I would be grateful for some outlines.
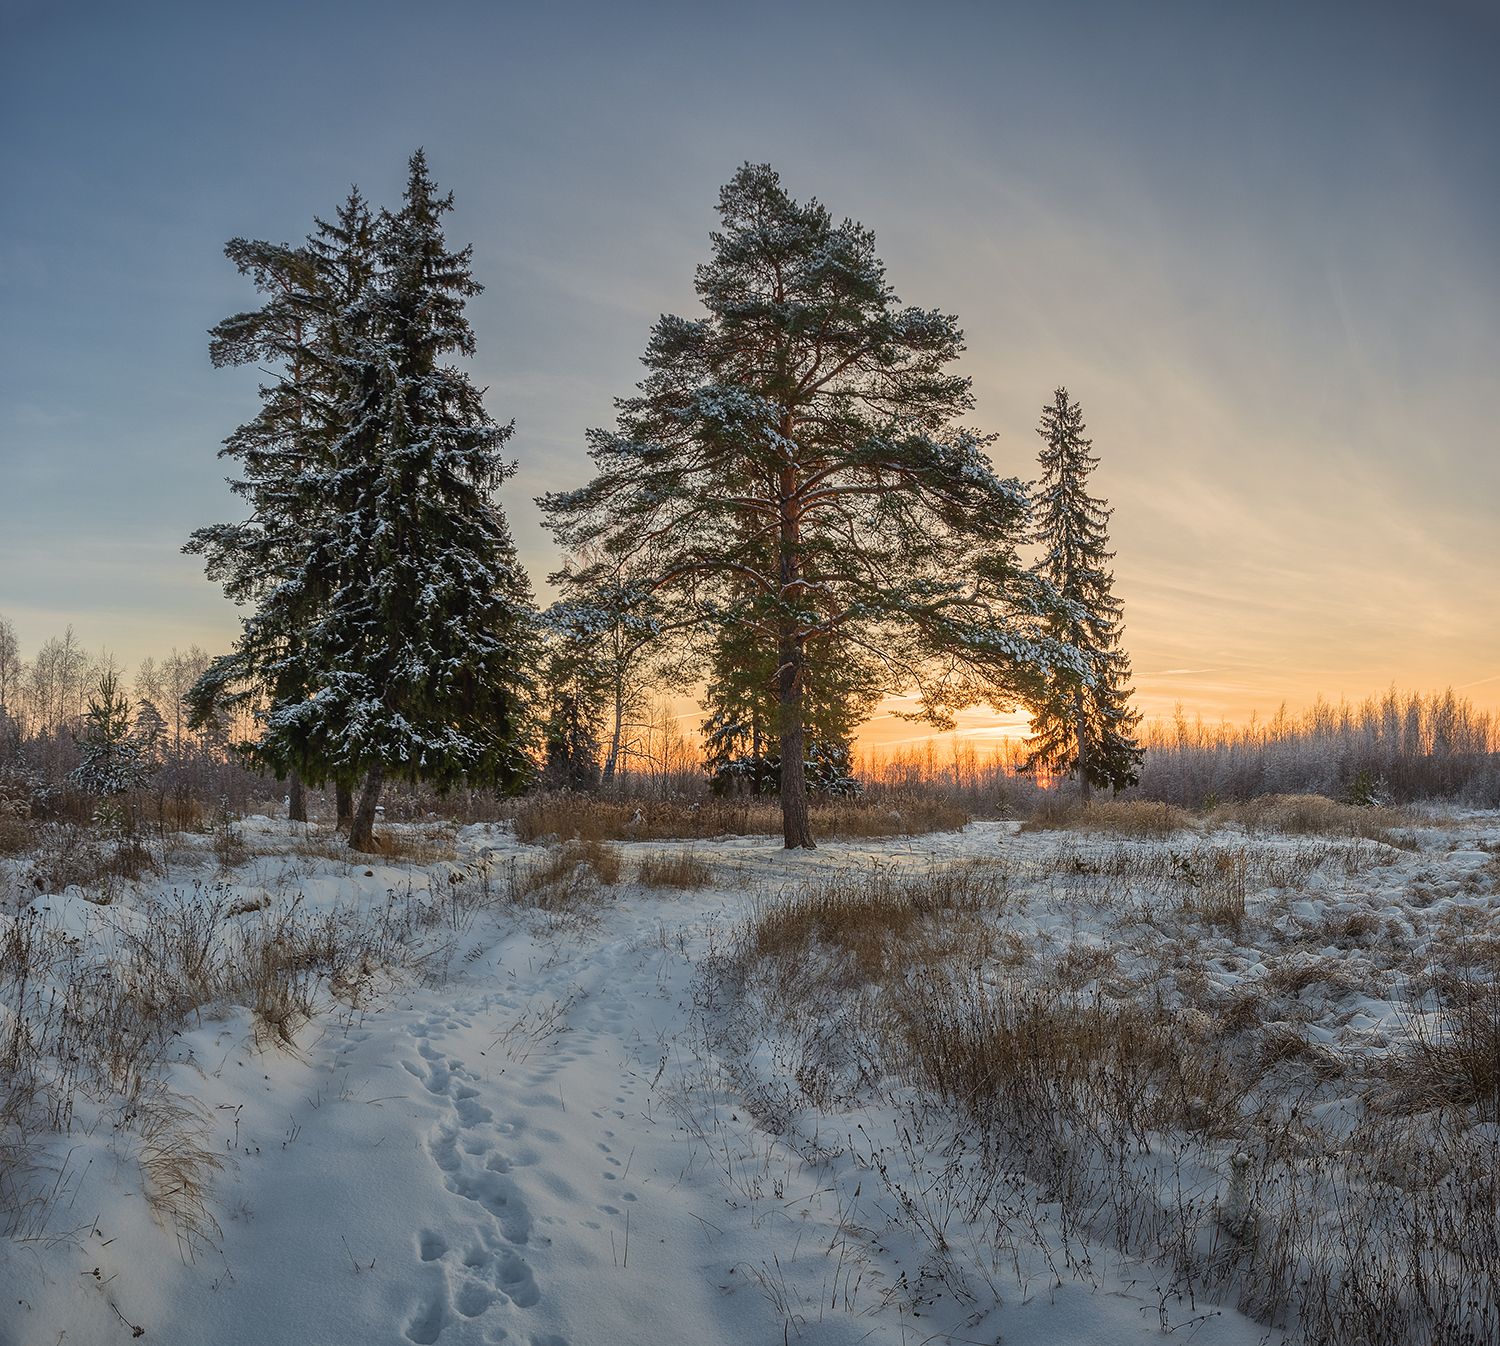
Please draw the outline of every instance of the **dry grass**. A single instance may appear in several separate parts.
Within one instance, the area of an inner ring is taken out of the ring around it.
[[[1267,987],[1285,996],[1297,997],[1315,989],[1322,998],[1338,998],[1356,991],[1376,988],[1365,988],[1358,977],[1338,958],[1302,951],[1295,951],[1284,957],[1271,960],[1263,981]]]
[[[886,797],[880,800],[838,802],[817,805],[811,810],[815,834],[833,839],[850,839],[924,835],[939,832],[960,830],[971,821],[972,815],[965,807],[939,798],[909,795]],[[780,831],[779,818],[775,831]]]
[[[597,898],[601,889],[619,883],[623,871],[619,850],[608,843],[592,839],[573,839],[550,847],[542,858],[515,872],[512,883],[512,897],[514,901],[545,908],[558,908]]]
[[[141,822],[162,834],[173,832],[205,832],[211,828],[211,808],[186,788],[160,792],[147,790],[140,793]]]
[[[616,800],[569,794],[533,795],[514,804],[511,814],[518,840],[525,842],[556,840],[690,840],[725,836],[778,835],[782,832],[781,809],[774,800],[707,800],[691,803],[666,800]],[[910,797],[871,802],[840,801],[815,804],[811,811],[814,834],[829,839],[915,835],[964,827],[971,818],[966,810],[938,799]]]
[[[1118,958],[1116,952],[1108,947],[1075,943],[1070,945],[1053,969],[1053,974],[1059,984],[1071,991],[1080,991],[1092,982],[1100,981],[1115,974],[1118,969]]]
[[[144,1194],[156,1220],[175,1234],[185,1260],[190,1260],[198,1247],[211,1244],[221,1231],[208,1206],[212,1182],[223,1166],[222,1158],[203,1144],[210,1122],[202,1104],[175,1094],[158,1081],[143,1092],[123,1122],[136,1134]]]
[[[1239,932],[1247,915],[1249,858],[1243,849],[1211,850],[1205,854],[1201,867],[1193,873],[1191,885],[1184,899],[1183,908],[1206,923]]]
[[[1082,1124],[1120,1126],[1141,1137],[1152,1131],[1183,1127],[1214,1137],[1233,1133],[1246,1085],[1226,1060],[1186,1040],[1173,1019],[1144,1007],[1095,996],[1083,1001],[1055,987],[1014,979],[997,988],[981,988],[966,979],[937,975],[911,983],[897,1001],[904,1061],[911,1078],[988,1126],[1003,1111],[1011,1128],[1030,1117],[1039,1136],[1054,1131],[1059,1113]]]
[[[1438,986],[1439,1008],[1433,1017],[1409,1016],[1407,1049],[1392,1060],[1392,1073],[1398,1099],[1408,1107],[1471,1110],[1484,1121],[1500,1123],[1500,982],[1490,978],[1476,984],[1447,978]]]
[[[139,837],[109,837],[95,827],[53,821],[34,831],[32,852],[26,873],[26,882],[38,893],[60,893],[74,885],[94,893],[98,901],[109,902],[116,896],[122,884],[134,881],[156,870],[155,861]]]
[[[683,850],[672,853],[643,856],[637,863],[637,880],[646,887],[691,890],[707,887],[713,882],[714,874],[713,867],[691,850]]]
[[[1209,817],[1214,825],[1234,823],[1254,832],[1360,838],[1410,848],[1410,839],[1392,829],[1411,827],[1413,816],[1401,809],[1346,804],[1320,795],[1300,794],[1296,795],[1269,795],[1219,806]]]
[[[40,1147],[46,1134],[70,1132],[80,1100],[119,1100],[121,1140],[135,1139],[146,1194],[159,1218],[176,1230],[186,1249],[215,1232],[203,1201],[218,1159],[199,1144],[201,1129],[190,1104],[165,1091],[157,1071],[166,1046],[202,1013],[236,1005],[248,1010],[258,1045],[295,1051],[296,1030],[334,996],[356,1004],[376,967],[422,966],[421,933],[447,919],[457,931],[479,896],[466,885],[444,885],[439,897],[408,890],[372,907],[310,913],[296,896],[249,904],[233,901],[227,884],[194,885],[190,892],[136,893],[130,920],[117,920],[106,906],[94,919],[115,927],[112,935],[80,940],[63,933],[45,905],[28,907],[0,931],[0,1176],[0,1228],[22,1237],[49,1238],[50,1213],[66,1190],[60,1177],[49,1185]]]
[[[6,813],[0,812],[0,857],[23,854],[33,843],[33,830],[23,818]]]
[[[1408,830],[1416,820],[1402,809],[1349,805],[1318,795],[1269,795],[1215,807],[1205,820],[1211,828],[1234,824],[1254,833],[1366,839],[1411,850],[1414,844]],[[1022,831],[1070,830],[1142,839],[1163,839],[1181,831],[1198,831],[1204,820],[1174,805],[1150,800],[1112,800],[1083,805],[1074,797],[1047,796],[1022,826]]]
[[[1443,982],[1441,1013],[1413,1022],[1410,1045],[1391,1065],[1401,1085],[1361,1110],[1360,1092],[1383,1068],[1320,1043],[1295,1003],[1300,996],[1334,1001],[1365,980],[1338,958],[1315,955],[1294,929],[1270,939],[1293,941],[1268,974],[1227,994],[1196,970],[1191,942],[1171,949],[1131,987],[1112,947],[1074,942],[1054,961],[993,926],[1013,876],[998,865],[986,876],[844,874],[759,904],[704,1003],[719,1006],[726,1050],[764,1061],[758,1042],[769,1036],[778,1073],[750,1099],[778,1126],[803,1108],[868,1107],[871,1094],[904,1109],[900,1163],[876,1151],[867,1158],[908,1227],[924,1238],[943,1284],[962,1287],[971,1265],[945,1278],[949,1225],[975,1220],[981,1247],[1005,1250],[1029,1240],[1060,1268],[1104,1243],[1161,1268],[1159,1289],[1203,1305],[1228,1302],[1298,1342],[1334,1346],[1466,1346],[1500,1338],[1500,1171],[1494,1163],[1494,1122],[1500,1119],[1500,996],[1493,979]],[[1127,843],[1017,863],[1028,884],[1049,883],[1054,898],[1091,885],[1115,904],[1124,885],[1142,892],[1141,928],[1169,941],[1191,932],[1184,919],[1237,929],[1256,883],[1303,881],[1315,871],[1389,863],[1389,851],[1358,838],[1277,847],[1196,845],[1184,851]],[[1340,913],[1313,934],[1322,946],[1373,939],[1369,912]],[[1324,1115],[1317,1103],[1347,1096],[1349,1105]],[[958,1124],[938,1122],[940,1100]]]
[[[975,922],[961,919],[998,906],[1005,898],[1010,878],[1009,868],[999,861],[971,861],[912,874],[836,872],[831,878],[809,882],[774,900],[760,903],[743,936],[740,957],[747,961],[764,959],[794,963],[823,947],[840,955],[851,972],[863,981],[883,981],[918,960],[932,962],[954,952],[955,932],[979,936]],[[983,954],[983,940],[972,947],[974,957]]]
[[[454,862],[457,857],[456,840],[452,831],[447,829],[423,830],[383,827],[376,839],[376,849],[380,857],[388,863],[402,863],[423,866]]]
[[[1172,805],[1151,801],[1105,801],[1083,806],[1077,800],[1052,797],[1042,803],[1022,826],[1021,831],[1074,830],[1123,837],[1156,839],[1168,837],[1179,832],[1196,830],[1196,821],[1192,815]]]

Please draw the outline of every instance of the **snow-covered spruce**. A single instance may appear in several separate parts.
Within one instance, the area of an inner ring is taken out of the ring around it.
[[[1128,654],[1120,647],[1122,606],[1113,593],[1113,575],[1108,569],[1107,527],[1111,509],[1087,492],[1088,479],[1098,461],[1091,453],[1080,406],[1060,387],[1043,411],[1038,431],[1045,444],[1038,458],[1043,475],[1036,485],[1037,539],[1045,549],[1037,568],[1066,601],[1049,618],[1053,636],[1080,651],[1086,664],[1086,677],[1062,666],[1053,671],[1033,704],[1033,736],[1027,767],[1061,772],[1077,776],[1085,803],[1094,787],[1120,789],[1135,782],[1142,752],[1134,737],[1140,716],[1129,704],[1131,667]]]
[[[441,223],[453,200],[439,194],[420,151],[411,158],[403,207],[373,219],[357,194],[300,250],[231,243],[231,252],[272,297],[260,312],[231,319],[215,331],[215,361],[279,360],[286,377],[263,393],[263,415],[228,440],[225,452],[242,460],[247,476],[234,487],[253,504],[250,522],[200,530],[190,543],[234,599],[257,604],[233,652],[216,662],[195,691],[203,710],[228,700],[258,707],[258,734],[246,747],[262,766],[362,788],[352,822],[351,844],[367,849],[382,782],[388,777],[515,786],[529,775],[527,712],[535,621],[530,589],[493,491],[513,469],[501,454],[513,428],[492,421],[468,375],[443,360],[475,351],[463,304],[481,289],[469,273],[469,250],[450,251]]]

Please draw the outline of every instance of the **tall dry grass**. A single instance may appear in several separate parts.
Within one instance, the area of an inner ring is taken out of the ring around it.
[[[1212,825],[1236,824],[1250,831],[1302,836],[1361,837],[1386,844],[1410,847],[1409,829],[1416,820],[1408,810],[1389,806],[1359,806],[1313,794],[1276,794],[1218,805],[1208,817]]]
[[[618,883],[622,874],[622,860],[618,849],[609,843],[591,838],[581,839],[575,837],[549,846],[540,858],[514,868],[509,877],[509,894],[512,902],[549,909],[569,907],[597,898],[602,890]]]
[[[775,799],[708,799],[691,802],[657,799],[625,800],[606,797],[563,793],[531,796],[514,802],[508,810],[519,840],[526,842],[570,839],[600,841],[694,840],[730,836],[774,836],[782,832],[781,809]],[[959,829],[971,819],[966,811],[937,798],[895,797],[878,801],[832,801],[815,803],[811,811],[814,834],[827,839],[881,838]]]
[[[1022,826],[1023,832],[1067,829],[1115,836],[1160,839],[1180,832],[1197,830],[1197,820],[1183,809],[1156,801],[1130,800],[1102,801],[1084,805],[1074,798],[1054,796],[1041,802]]]
[[[686,890],[699,889],[710,885],[715,877],[713,867],[698,854],[691,850],[680,850],[676,852],[642,856],[637,862],[636,877],[641,884],[649,888],[666,888]]]

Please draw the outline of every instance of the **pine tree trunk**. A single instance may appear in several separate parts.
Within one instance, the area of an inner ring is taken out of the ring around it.
[[[352,788],[344,782],[337,782],[335,786],[336,814],[336,828],[340,831],[348,831],[352,825],[353,815],[353,803]]]
[[[349,838],[349,849],[372,854],[376,849],[373,833],[373,823],[383,783],[383,771],[377,767],[371,769],[363,784],[357,804],[353,812]]]
[[[609,748],[601,775],[601,783],[606,786],[612,783],[615,775],[622,737],[623,727],[624,699],[623,682],[617,679],[614,686],[613,707],[613,730]]]
[[[1080,780],[1080,801],[1086,806],[1091,803],[1092,789],[1089,773],[1090,764],[1087,725],[1082,690],[1075,688],[1073,696],[1074,702],[1074,725],[1077,769]]]
[[[783,815],[784,846],[788,849],[815,849],[811,831],[808,794],[805,773],[805,733],[802,716],[801,651],[794,641],[783,642],[778,677],[780,776],[780,797]]]
[[[805,768],[805,733],[803,721],[803,639],[795,628],[784,625],[780,633],[778,653],[778,726],[780,738],[780,796],[782,805],[784,842],[786,849],[813,849]],[[797,480],[795,468],[789,464],[780,472],[779,568],[780,594],[783,602],[800,598],[801,566],[800,520],[795,503]],[[783,417],[780,431],[785,441],[792,442],[795,428],[790,414]]]
[[[289,776],[289,790],[288,817],[291,822],[307,823],[306,798],[304,784],[299,772],[293,770]]]

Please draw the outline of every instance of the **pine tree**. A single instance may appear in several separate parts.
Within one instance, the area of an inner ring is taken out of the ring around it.
[[[1033,702],[1033,735],[1025,769],[1064,772],[1079,779],[1082,798],[1087,803],[1094,787],[1118,790],[1136,782],[1143,753],[1134,736],[1140,715],[1130,707],[1130,656],[1120,647],[1122,606],[1113,593],[1107,532],[1111,509],[1087,492],[1088,478],[1097,464],[1079,406],[1061,387],[1043,410],[1038,432],[1045,444],[1038,457],[1042,475],[1036,486],[1037,540],[1044,549],[1038,568],[1067,603],[1052,618],[1054,637],[1078,650],[1086,662],[1087,677],[1060,668],[1048,681],[1042,695]]]
[[[696,272],[702,318],[663,317],[652,330],[638,395],[618,401],[617,428],[589,433],[597,476],[580,490],[545,496],[540,502],[564,547],[590,542],[646,580],[668,605],[710,630],[749,630],[773,664],[784,842],[789,847],[811,847],[805,760],[809,646],[833,632],[878,662],[887,689],[917,684],[925,715],[949,724],[953,708],[985,700],[1007,704],[1053,661],[1077,662],[1039,628],[1048,586],[1022,568],[1015,552],[1027,505],[1020,483],[997,479],[980,438],[953,422],[972,405],[968,380],[946,369],[963,345],[954,317],[899,305],[876,255],[873,234],[851,221],[837,225],[823,205],[793,201],[770,166],[745,165],[722,191],[711,259]]]
[[[474,340],[463,306],[481,288],[469,273],[470,250],[449,251],[441,223],[453,200],[438,193],[420,151],[412,157],[402,209],[381,214],[367,232],[361,212],[342,213],[306,249],[316,273],[316,419],[311,452],[293,464],[284,450],[291,418],[279,417],[271,505],[286,504],[271,526],[303,541],[300,550],[251,533],[246,544],[231,530],[205,530],[193,540],[229,582],[250,545],[260,547],[277,566],[273,585],[245,591],[260,602],[235,651],[201,679],[195,700],[200,707],[236,697],[262,700],[259,736],[247,747],[255,761],[280,771],[295,769],[310,781],[361,785],[351,820],[350,846],[369,850],[380,792],[387,778],[518,788],[531,774],[528,707],[535,627],[530,588],[493,492],[513,469],[501,452],[513,429],[492,421],[473,382],[444,358],[473,355]]]

